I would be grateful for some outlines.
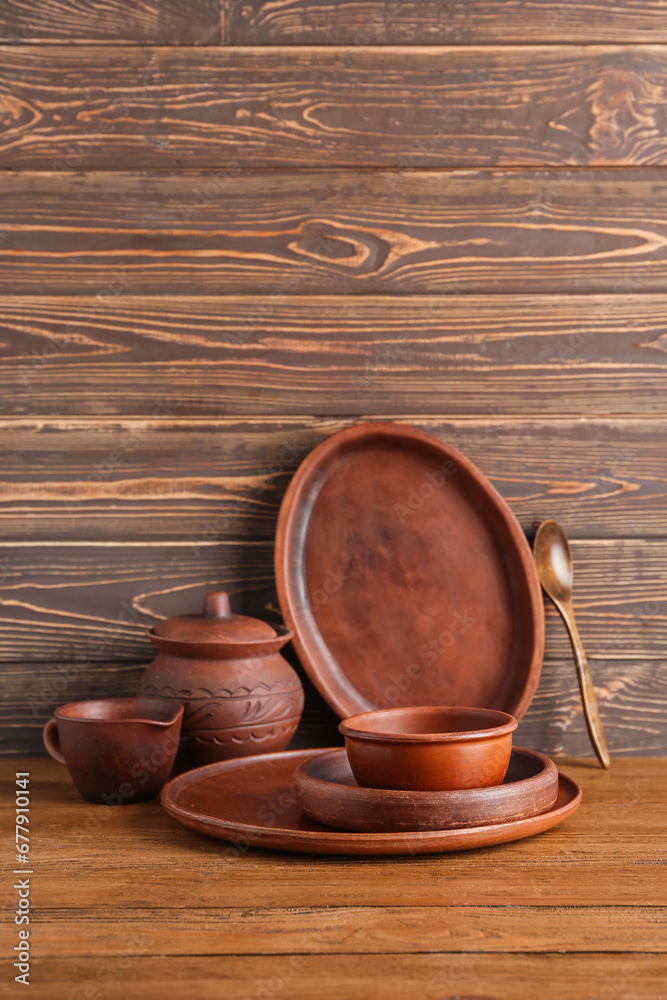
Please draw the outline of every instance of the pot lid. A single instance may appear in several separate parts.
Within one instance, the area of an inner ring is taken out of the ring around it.
[[[203,611],[200,615],[190,614],[175,616],[158,623],[152,630],[155,635],[183,642],[198,642],[225,643],[275,639],[278,633],[271,625],[253,617],[233,614],[230,607],[228,594],[223,591],[211,591],[206,595]]]

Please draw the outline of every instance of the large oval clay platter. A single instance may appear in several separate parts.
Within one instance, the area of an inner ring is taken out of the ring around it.
[[[544,644],[544,614],[539,579],[526,537],[509,507],[479,470],[457,450],[429,434],[395,423],[366,423],[338,432],[315,448],[298,469],[283,499],[277,527],[275,570],[280,605],[302,663],[322,695],[341,717],[380,708],[414,704],[497,708],[520,718],[530,704],[540,676]]]
[[[190,771],[175,778],[163,789],[161,801],[168,813],[182,824],[195,830],[233,843],[232,852],[245,852],[249,846],[318,854],[394,856],[437,853],[483,847],[514,841],[546,831],[569,817],[579,807],[582,792],[575,782],[561,774],[557,799],[553,807],[542,814],[508,822],[446,830],[429,829],[417,832],[365,833],[336,830],[312,820],[301,811],[294,796],[293,773],[296,766],[324,751],[313,749],[259,755],[222,761]]]

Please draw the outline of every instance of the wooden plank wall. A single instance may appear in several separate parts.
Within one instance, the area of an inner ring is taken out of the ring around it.
[[[84,697],[133,692],[152,651],[143,630],[162,616],[197,608],[207,588],[223,585],[232,591],[236,610],[277,618],[271,548],[280,498],[296,465],[320,439],[361,418],[394,418],[432,431],[468,454],[501,490],[529,533],[542,517],[557,516],[573,539],[577,609],[613,754],[666,753],[667,535],[667,406],[667,2],[540,0],[142,0],[4,0],[0,8],[0,391],[1,395],[0,602],[1,752],[40,751],[40,727],[55,704]],[[548,607],[546,663],[536,700],[520,730],[521,742],[553,754],[589,752],[565,630]],[[336,742],[336,719],[310,687],[299,745]]]

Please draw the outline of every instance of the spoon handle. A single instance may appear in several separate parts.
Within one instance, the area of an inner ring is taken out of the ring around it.
[[[610,758],[597,700],[587,659],[578,631],[571,604],[566,604],[560,609],[570,637],[576,665],[585,717],[588,730],[596,754],[603,767],[608,768],[610,764]]]

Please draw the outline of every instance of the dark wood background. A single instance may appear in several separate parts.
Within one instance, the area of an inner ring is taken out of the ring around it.
[[[667,645],[667,421],[667,3],[474,0],[163,0],[1,0],[0,9],[0,389],[2,396],[0,567],[1,751],[10,754],[41,751],[40,726],[56,704],[91,696],[131,693],[152,652],[143,630],[162,616],[197,609],[207,588],[229,587],[236,610],[277,619],[271,551],[279,500],[297,464],[319,440],[360,418],[392,418],[422,427],[463,449],[500,489],[528,532],[547,515],[560,519],[573,540],[577,610],[613,754],[664,754],[667,750],[665,649]],[[564,627],[548,607],[546,663],[536,699],[519,732],[521,742],[556,755],[590,753]],[[299,745],[337,742],[335,716],[309,687]]]

